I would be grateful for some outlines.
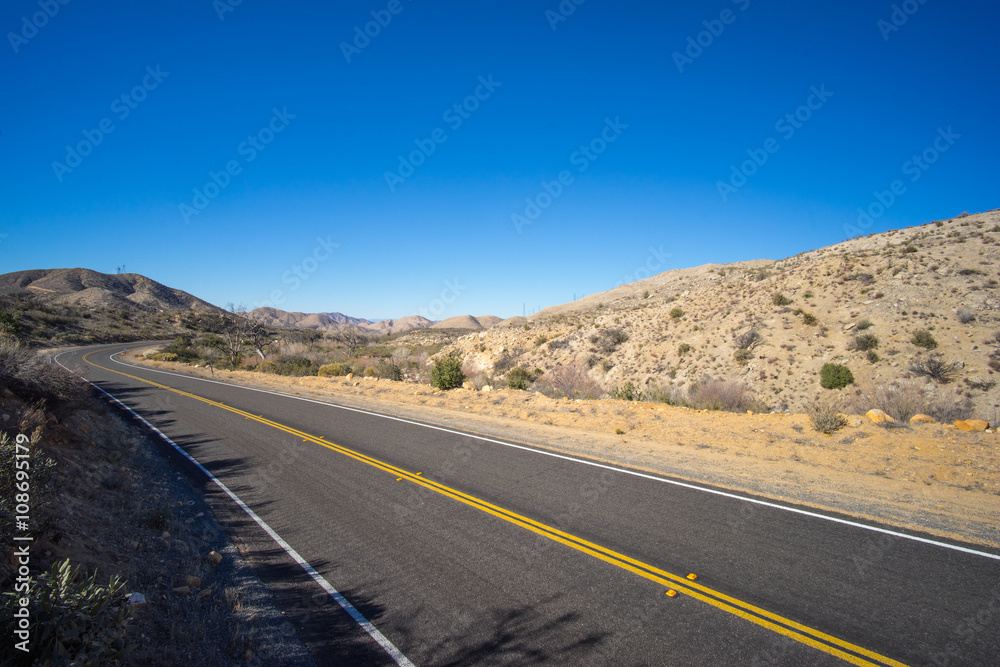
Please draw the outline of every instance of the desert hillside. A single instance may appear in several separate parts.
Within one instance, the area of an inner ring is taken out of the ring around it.
[[[512,367],[523,367],[542,379],[557,369],[574,368],[608,392],[633,382],[635,390],[664,396],[681,395],[698,381],[710,377],[735,379],[746,384],[764,406],[773,411],[801,411],[819,402],[863,403],[866,395],[899,382],[946,408],[961,406],[995,422],[1000,399],[994,372],[1000,369],[1000,291],[1000,209],[859,238],[776,261],[765,260],[673,270],[581,300],[543,310],[524,322],[508,322],[462,337],[439,354],[460,354],[466,373],[493,380]],[[828,363],[845,365],[856,381],[840,391],[821,388],[820,369]]]
[[[65,306],[80,306],[93,309],[101,309],[152,312],[188,311],[200,313],[218,313],[218,308],[184,291],[168,287],[142,275],[130,273],[113,275],[81,268],[19,271],[0,275],[0,292],[15,295],[30,296],[40,303]]]

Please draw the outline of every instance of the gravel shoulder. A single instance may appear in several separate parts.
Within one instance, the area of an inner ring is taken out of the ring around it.
[[[827,510],[907,530],[985,546],[1000,547],[1000,451],[997,432],[964,432],[945,424],[919,424],[886,428],[856,415],[849,426],[829,436],[814,431],[806,415],[744,414],[698,411],[660,404],[604,400],[554,400],[533,392],[506,390],[484,392],[461,389],[444,393],[425,385],[361,378],[286,377],[241,371],[214,371],[176,363],[148,361],[138,349],[126,359],[134,363],[347,406],[510,441],[693,482],[700,482],[802,506]]]

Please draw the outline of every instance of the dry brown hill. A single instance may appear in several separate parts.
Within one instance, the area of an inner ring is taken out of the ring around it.
[[[188,311],[207,313],[219,311],[217,307],[181,290],[170,288],[142,275],[132,273],[112,275],[81,268],[19,271],[0,275],[0,291],[11,294],[30,295],[40,302],[61,305],[81,306],[96,309],[100,308],[150,312]]]
[[[417,314],[397,319],[386,319],[375,322],[365,319],[348,316],[341,313],[312,313],[290,312],[268,307],[261,307],[252,311],[264,324],[276,327],[310,329],[321,331],[332,331],[345,326],[354,326],[360,329],[380,334],[398,333],[431,326],[434,322]]]
[[[1000,290],[1000,211],[996,210],[855,239],[784,259],[708,265],[672,271],[539,312],[522,324],[505,324],[464,336],[441,352],[459,351],[469,371],[492,375],[511,363],[548,372],[558,367],[577,366],[608,391],[629,381],[644,389],[683,392],[700,379],[712,376],[744,381],[771,410],[801,410],[818,401],[861,400],[857,394],[904,381],[928,399],[946,403],[967,403],[977,414],[995,417],[1000,401],[995,372],[1000,370]],[[820,388],[820,368],[827,362],[847,365],[857,382],[840,392]],[[938,382],[911,368],[937,361],[953,376]],[[937,345],[930,350],[913,343],[915,333],[926,331]]]

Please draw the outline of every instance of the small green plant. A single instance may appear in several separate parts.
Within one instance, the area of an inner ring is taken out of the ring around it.
[[[174,353],[154,352],[146,355],[146,359],[157,361],[178,361],[178,355]]]
[[[807,325],[811,325],[816,324],[817,320],[816,316],[810,313],[803,313],[803,323]]]
[[[781,293],[775,293],[772,299],[773,305],[778,306],[786,306],[791,304],[792,300]]]
[[[527,390],[535,378],[535,375],[527,369],[522,367],[517,367],[510,370],[507,377],[507,384],[510,389],[521,390]]]
[[[857,323],[856,328],[857,330],[862,331],[866,330],[872,327],[873,323],[868,319],[864,318]]]
[[[849,385],[854,383],[854,376],[847,366],[839,364],[829,363],[825,363],[821,369],[821,387],[828,389],[841,389]]]
[[[620,428],[616,428],[616,429],[615,433],[618,435],[623,435],[626,433]]]
[[[675,307],[670,310],[669,314],[672,319],[677,320],[684,316],[684,311],[679,307]]]
[[[345,376],[356,371],[354,369],[353,364],[344,362],[345,363],[333,363],[320,366],[317,373],[319,377],[328,377]]]
[[[849,350],[862,351],[870,351],[879,347],[879,340],[877,336],[873,334],[862,333],[854,336],[847,346]]]
[[[431,375],[431,385],[436,388],[443,390],[449,390],[462,386],[466,379],[461,367],[461,360],[455,356],[448,356],[435,361]]]
[[[678,348],[678,356],[682,357],[691,350],[690,344],[686,343],[681,343]]]
[[[927,377],[939,384],[946,384],[954,380],[960,374],[960,368],[957,363],[948,363],[944,361],[940,355],[932,355],[926,359],[913,362],[910,367],[910,372],[916,376]]]
[[[847,420],[837,411],[829,407],[817,407],[812,408],[809,412],[810,422],[815,431],[829,435],[833,433],[847,425]]]
[[[814,297],[814,293],[810,291],[806,291],[803,296],[807,299],[811,299]]]
[[[931,333],[927,330],[919,330],[913,334],[910,342],[915,345],[929,350],[934,349],[939,345]]]
[[[874,364],[880,361],[880,357],[879,357],[878,353],[873,350],[868,350],[866,357],[869,362]]]
[[[379,359],[374,366],[368,367],[365,371],[366,376],[396,381],[402,381],[404,377],[401,367],[393,363],[387,359]]]
[[[628,382],[612,390],[611,394],[611,398],[620,400],[631,401],[642,401],[644,395],[641,389],[631,382]]]
[[[739,348],[734,351],[734,360],[741,365],[746,365],[753,356],[753,352],[749,349],[743,348]]]
[[[14,638],[18,620],[13,616],[16,610],[27,609],[30,615],[32,630],[28,653],[24,654],[27,664],[50,665],[93,665],[108,664],[121,659],[133,652],[136,646],[126,643],[126,634],[132,614],[132,607],[124,595],[124,582],[118,577],[112,577],[106,587],[96,583],[96,572],[79,581],[79,567],[73,568],[68,559],[53,564],[52,569],[30,582],[27,594],[3,593],[3,619],[0,623],[6,638]],[[28,607],[20,607],[21,598],[28,600]]]
[[[535,340],[534,342],[535,346],[540,346],[547,342],[549,340],[547,336],[543,335],[539,335]]]

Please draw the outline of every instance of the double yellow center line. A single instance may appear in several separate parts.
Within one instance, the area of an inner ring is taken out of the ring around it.
[[[84,361],[92,366],[199,401],[260,423],[321,446],[457,501],[669,588],[787,637],[856,665],[889,665],[895,667],[906,667],[903,663],[799,623],[697,583],[689,578],[665,571],[648,564],[439,483],[409,471],[274,421],[204,397],[143,378],[101,366],[89,360],[90,353],[84,356]]]

